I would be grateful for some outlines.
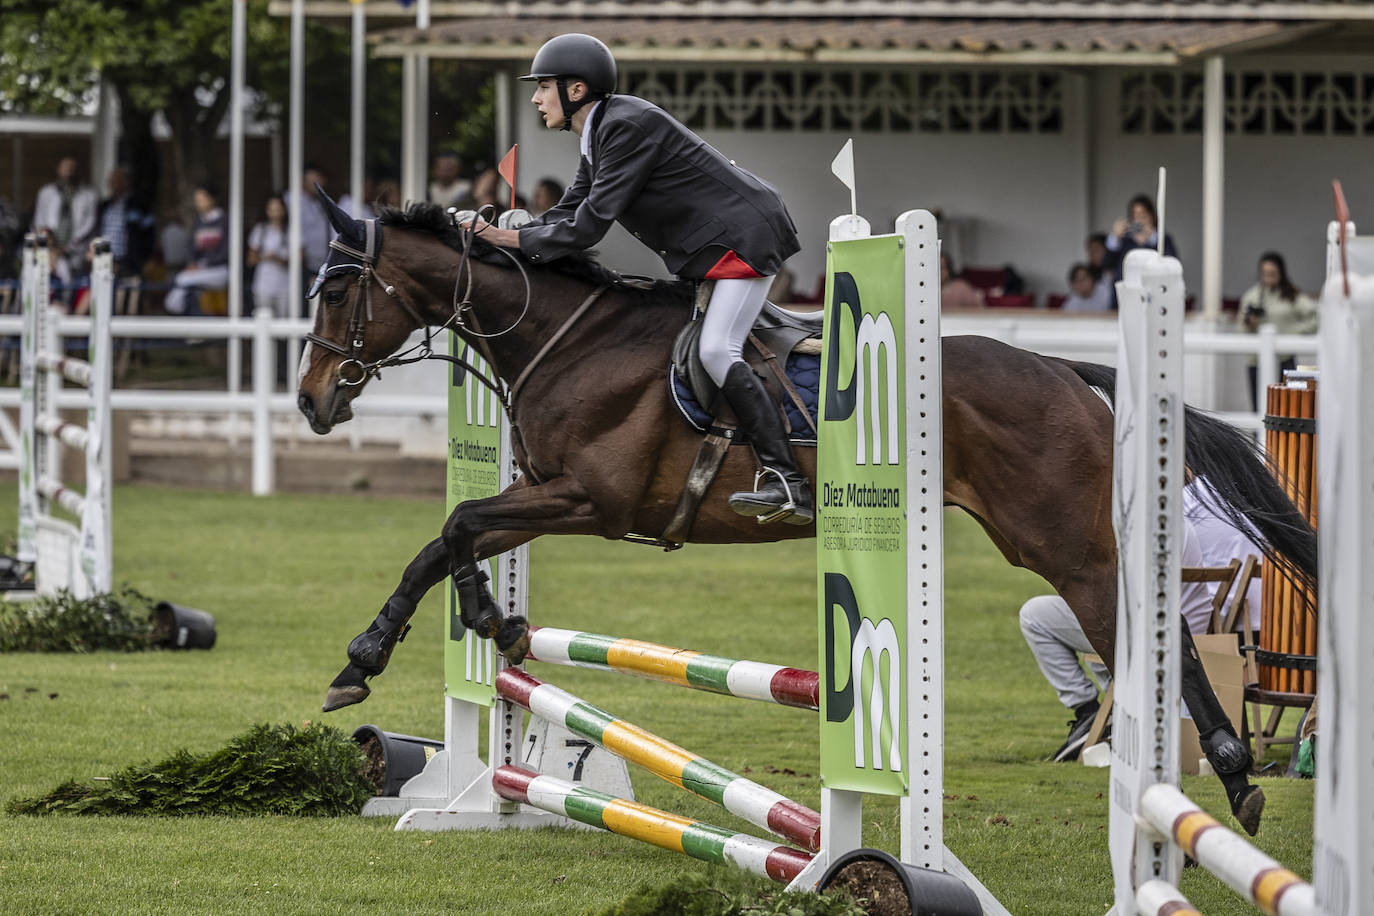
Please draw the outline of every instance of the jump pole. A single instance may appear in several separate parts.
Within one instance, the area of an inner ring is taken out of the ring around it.
[[[626,638],[548,627],[532,627],[530,659],[548,664],[610,671],[710,692],[811,710],[819,710],[819,676],[818,672],[751,661],[733,659]]]
[[[505,668],[495,679],[498,694],[541,718],[559,724],[617,756],[644,767],[654,775],[722,807],[728,811],[813,853],[819,848],[820,815],[810,809],[626,721],[620,719],[555,686],[540,681],[518,668]]]

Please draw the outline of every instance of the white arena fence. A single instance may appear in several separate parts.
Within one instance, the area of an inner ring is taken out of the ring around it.
[[[81,599],[112,590],[112,571],[110,467],[112,344],[108,329],[113,303],[114,269],[108,242],[96,239],[91,292],[88,347],[89,361],[66,357],[56,324],[57,312],[50,299],[50,251],[29,235],[23,249],[20,431],[18,560],[34,565],[36,591],[46,595],[65,588]],[[59,396],[65,381],[74,384],[86,410],[86,426],[63,422],[59,413]],[[80,494],[62,481],[63,447],[85,453],[85,492]],[[52,512],[56,505],[79,520],[79,527]]]
[[[286,422],[295,437],[314,438],[297,411],[294,391],[276,392],[274,341],[287,341],[293,370],[303,336],[311,330],[311,320],[276,318],[263,309],[250,318],[113,316],[109,330],[116,339],[194,339],[227,341],[231,349],[225,390],[160,390],[117,388],[112,391],[113,410],[224,417],[232,431],[237,417],[251,417],[252,492],[261,495],[274,492],[274,454]],[[1118,330],[1112,316],[1084,318],[1049,312],[1010,316],[993,311],[971,314],[942,315],[942,335],[978,334],[995,338],[1014,346],[1058,356],[1115,364]],[[1258,362],[1258,385],[1279,380],[1280,354],[1295,354],[1300,363],[1315,360],[1318,339],[1311,335],[1280,335],[1269,325],[1256,334],[1233,333],[1190,323],[1185,326],[1184,345],[1193,379],[1204,379],[1186,394],[1192,405],[1215,410],[1220,397],[1207,381],[1208,366],[1228,357],[1253,357]],[[442,418],[446,416],[447,364],[437,362],[429,366],[403,368],[387,373],[387,380],[370,382],[368,396],[355,401],[356,418],[341,430],[356,445],[370,418]],[[0,469],[18,468],[19,432],[0,409]],[[64,338],[85,338],[91,331],[87,316],[63,316],[56,320],[57,333]],[[1218,417],[1262,436],[1262,412],[1220,411]],[[251,341],[252,364],[247,389],[240,382],[236,353],[244,340]],[[20,335],[23,327],[20,315],[0,315],[0,337]],[[18,408],[21,399],[19,389],[0,387],[0,408]],[[78,391],[58,393],[58,407],[80,407],[84,404]],[[394,377],[411,372],[408,385],[388,391]]]

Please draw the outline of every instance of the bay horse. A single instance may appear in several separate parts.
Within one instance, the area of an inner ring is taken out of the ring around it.
[[[371,626],[349,644],[349,664],[330,686],[325,711],[361,701],[370,693],[365,679],[381,673],[422,596],[445,576],[454,576],[463,621],[518,663],[528,645],[523,619],[503,620],[475,563],[544,534],[598,535],[610,539],[663,532],[675,509],[702,436],[676,415],[664,388],[675,335],[690,320],[691,286],[665,281],[634,287],[585,256],[538,265],[458,228],[437,205],[382,210],[378,221],[355,221],[320,193],[338,237],[316,283],[320,300],[298,376],[298,406],[317,434],[351,418],[351,403],[377,369],[409,360],[393,355],[413,333],[435,327],[452,329],[485,358],[505,401],[522,476],[498,496],[463,502],[412,562]],[[979,336],[943,340],[944,500],[976,518],[1009,562],[1040,574],[1071,606],[1096,652],[1112,666],[1117,605],[1117,554],[1112,520],[1114,371],[1104,366],[1046,357]],[[1186,461],[1191,472],[1207,476],[1236,523],[1252,522],[1267,558],[1300,579],[1316,581],[1316,535],[1266,468],[1252,438],[1190,407],[1186,416]],[[1265,804],[1260,788],[1247,783],[1250,755],[1224,715],[1189,638],[1185,638],[1183,693],[1238,822],[1253,835]],[[689,532],[695,543],[755,543],[815,535],[814,525],[762,525],[729,509],[724,494],[751,487],[755,465],[749,448],[731,448]],[[815,483],[815,450],[801,449],[802,468]]]

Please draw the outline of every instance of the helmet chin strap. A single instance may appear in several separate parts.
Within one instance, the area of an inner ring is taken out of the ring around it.
[[[590,92],[586,94],[582,100],[575,102],[569,98],[567,90],[567,79],[559,77],[555,81],[564,119],[560,130],[570,132],[573,115],[591,101]]]

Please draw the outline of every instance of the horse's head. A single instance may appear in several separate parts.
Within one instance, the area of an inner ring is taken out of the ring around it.
[[[328,258],[315,279],[308,298],[317,298],[313,331],[308,336],[298,372],[298,406],[316,433],[323,434],[352,417],[351,403],[370,377],[365,367],[397,351],[415,329],[425,325],[424,319],[389,280],[408,279],[406,269],[393,258],[382,261],[382,227],[379,220],[354,220],[320,189],[316,190],[337,237],[331,244]]]

